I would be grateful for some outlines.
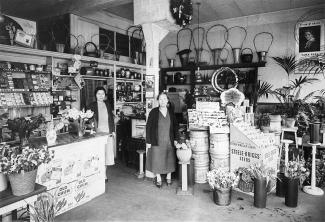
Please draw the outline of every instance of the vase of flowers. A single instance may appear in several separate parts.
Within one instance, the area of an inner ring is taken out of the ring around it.
[[[285,169],[285,205],[289,207],[297,207],[298,199],[298,188],[300,183],[300,179],[302,182],[309,176],[309,172],[305,167],[305,162],[303,161],[289,161]]]
[[[233,172],[229,172],[219,168],[218,169],[214,169],[208,172],[207,175],[207,179],[210,186],[213,190],[213,198],[214,202],[218,205],[225,206],[229,205],[231,202],[232,187],[233,187],[237,184],[237,180],[238,181],[236,176]]]
[[[57,137],[57,131],[62,129],[66,123],[67,125],[68,123],[68,121],[64,118],[60,118],[59,121],[54,121],[52,120],[49,122],[47,124],[46,138],[48,146],[52,146],[55,145]]]
[[[79,138],[82,138],[84,134],[86,127],[86,122],[91,118],[92,118],[94,113],[90,110],[87,110],[86,112],[83,110],[81,110],[81,111],[74,108],[67,110],[62,114],[70,123],[69,126],[69,131],[76,134]]]
[[[258,208],[264,208],[266,207],[267,195],[267,186],[268,184],[271,180],[272,179],[276,178],[275,171],[273,168],[267,167],[262,163],[254,163],[249,166],[248,170],[250,173],[252,178],[254,178],[254,206]]]
[[[37,147],[27,146],[18,146],[14,147],[6,147],[5,154],[8,160],[8,164],[4,172],[6,174],[7,174],[10,182],[13,195],[18,196],[25,195],[33,191],[34,189],[37,172],[38,166],[44,163],[48,163],[53,157],[54,153],[49,151],[46,146]]]
[[[19,117],[14,119],[10,119],[7,121],[8,127],[8,129],[12,131],[13,134],[18,133],[20,140],[21,145],[24,146],[28,144],[28,141],[32,131],[40,127],[41,124],[45,122],[45,119],[41,114],[37,116],[33,116]]]
[[[192,154],[192,152],[189,140],[182,140],[180,141],[175,143],[176,151],[177,158],[178,158],[180,163],[188,163],[190,161]]]

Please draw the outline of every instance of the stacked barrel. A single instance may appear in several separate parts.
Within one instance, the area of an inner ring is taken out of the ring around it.
[[[194,130],[190,131],[190,142],[192,150],[194,161],[194,177],[195,183],[206,183],[207,179],[206,175],[209,170],[209,152],[208,154],[209,146],[209,139],[208,135],[209,135],[207,130]]]
[[[210,170],[215,169],[221,168],[227,171],[229,171],[230,167],[230,148],[229,137],[229,133],[216,133],[214,134],[210,134],[210,146],[209,151],[211,158],[210,166]]]

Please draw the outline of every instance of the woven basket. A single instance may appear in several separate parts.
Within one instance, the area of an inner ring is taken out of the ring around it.
[[[253,192],[254,183],[252,182],[245,182],[244,180],[240,179],[238,183],[238,188],[244,192]]]
[[[35,184],[37,172],[37,168],[36,170],[31,171],[18,174],[14,174],[8,175],[12,191],[13,195],[18,196],[26,195],[27,194],[33,191],[34,191]]]

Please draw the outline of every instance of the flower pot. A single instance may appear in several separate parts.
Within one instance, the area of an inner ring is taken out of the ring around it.
[[[254,181],[254,206],[258,208],[265,208],[266,206],[266,202],[267,194],[266,190],[267,186],[267,181],[265,177],[261,178],[255,178]]]
[[[13,195],[18,196],[26,195],[27,194],[33,191],[34,191],[35,184],[37,172],[37,169],[35,169],[35,170],[27,172],[25,172],[17,174],[12,174],[8,175],[9,180],[10,182]]]
[[[215,203],[216,204],[222,206],[226,206],[230,205],[231,201],[232,188],[224,188],[216,189],[216,187],[213,191],[213,199]]]
[[[285,195],[285,180],[284,182],[285,178],[284,173],[279,173],[277,174],[276,189],[276,196],[280,197],[284,197]]]
[[[295,118],[286,118],[285,121],[285,126],[289,128],[293,128],[295,124],[295,120],[296,122]]]
[[[320,122],[312,122],[314,123],[310,123],[309,126],[310,139],[310,143],[314,143],[315,144],[320,142]]]
[[[181,163],[186,163],[190,161],[192,153],[191,149],[177,149],[176,153],[177,157]]]
[[[285,205],[289,207],[297,207],[298,199],[298,192],[299,182],[299,178],[291,178],[285,177]]]
[[[5,174],[1,173],[0,174],[0,192],[6,190],[7,188],[8,181],[7,180],[7,176]]]
[[[269,115],[270,119],[270,131],[273,132],[281,132],[281,116],[279,115]]]

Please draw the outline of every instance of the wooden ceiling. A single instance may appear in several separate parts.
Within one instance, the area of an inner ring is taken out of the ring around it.
[[[133,22],[133,0],[0,0],[2,3],[2,12],[9,15],[35,20],[46,17],[69,13],[74,13],[79,15],[88,14],[94,11],[102,10],[111,13],[129,20]],[[198,19],[198,6],[195,2],[202,2],[199,9],[200,15],[200,23],[202,23],[231,18],[278,11],[305,7],[309,7],[324,4],[325,0],[193,0],[193,23],[197,23]]]

